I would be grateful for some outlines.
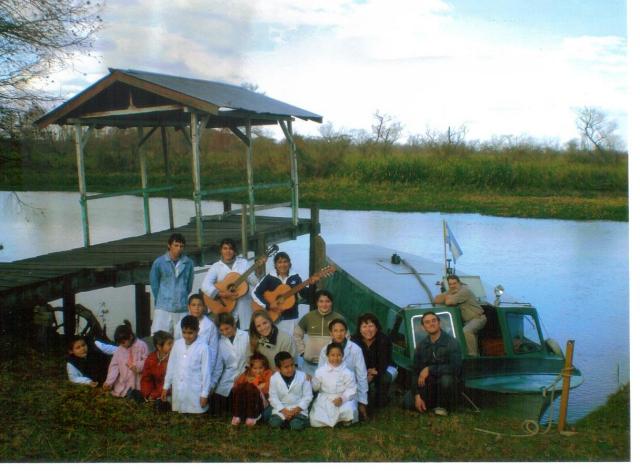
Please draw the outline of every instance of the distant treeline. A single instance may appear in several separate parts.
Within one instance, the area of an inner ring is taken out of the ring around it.
[[[562,194],[598,192],[621,194],[628,190],[627,152],[611,151],[605,156],[574,146],[556,148],[529,141],[517,142],[465,143],[427,142],[391,145],[379,143],[372,139],[358,140],[345,136],[315,138],[296,136],[300,181],[322,179],[346,179],[364,184],[400,183],[410,185],[423,185],[447,191],[481,191],[535,194],[554,193]],[[0,182],[4,187],[31,189],[43,184],[48,189],[77,189],[77,172],[74,140],[70,129],[50,131],[34,131],[17,142],[3,143],[4,153]],[[93,131],[85,150],[86,166],[89,190],[106,179],[126,188],[139,187],[139,162],[136,156],[137,130],[107,130]],[[236,186],[246,181],[246,147],[232,133],[225,131],[206,131],[201,142],[201,167],[203,187]],[[257,136],[254,141],[254,178],[256,183],[287,181],[290,169],[288,145],[270,138]],[[169,166],[172,183],[187,192],[191,191],[191,150],[181,132],[169,131]],[[143,146],[152,185],[166,182],[160,133],[156,132]]]

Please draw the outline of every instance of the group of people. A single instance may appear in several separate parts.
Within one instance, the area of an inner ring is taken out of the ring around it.
[[[249,291],[243,296],[219,283],[230,273],[246,273],[249,268],[248,261],[238,256],[234,240],[225,239],[220,242],[220,260],[211,266],[198,293],[190,294],[193,287],[193,262],[184,254],[185,240],[181,234],[172,234],[168,242],[167,253],[157,258],[151,267],[150,282],[155,304],[152,332],[154,351],[150,353],[145,342],[136,338],[128,321],[116,328],[114,335],[115,347],[97,342],[98,350],[79,336],[70,342],[67,369],[70,381],[95,387],[102,383],[102,388],[116,396],[154,403],[158,409],[189,413],[232,414],[231,424],[253,426],[261,420],[274,427],[300,430],[310,425],[315,427],[345,425],[367,419],[373,410],[388,404],[390,387],[397,372],[391,358],[391,342],[374,314],[366,313],[359,317],[355,334],[351,336],[343,315],[333,311],[333,294],[323,289],[314,293],[315,308],[298,320],[298,299],[289,310],[269,304],[264,295],[284,283],[292,288],[302,284],[300,276],[293,272],[290,257],[282,251],[274,256],[274,270],[259,280],[252,274],[248,276]],[[459,375],[461,357],[457,342],[439,329],[439,318],[428,311],[423,317],[423,327],[428,335],[416,349],[413,385],[404,402],[407,407],[423,412],[429,408],[440,414],[447,409]],[[230,312],[208,317],[204,295],[223,301],[233,299],[235,306]],[[107,371],[99,367],[106,354],[111,356]],[[260,308],[254,312],[252,302]]]

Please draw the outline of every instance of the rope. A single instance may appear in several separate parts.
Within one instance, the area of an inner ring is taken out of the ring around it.
[[[478,428],[474,428],[476,431],[494,435],[498,437],[504,436],[522,438],[531,437],[539,434],[543,435],[548,433],[551,429],[553,422],[554,397],[556,389],[556,385],[562,378],[570,376],[571,371],[575,368],[571,367],[567,368],[563,368],[553,381],[551,385],[542,389],[542,395],[544,398],[549,390],[551,394],[550,398],[549,421],[544,431],[540,432],[540,425],[537,420],[527,419],[522,422],[521,427],[525,433],[521,434],[509,434]]]

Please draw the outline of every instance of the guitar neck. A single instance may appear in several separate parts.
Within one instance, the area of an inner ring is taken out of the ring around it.
[[[301,283],[301,284],[295,286],[295,287],[291,288],[280,296],[283,298],[286,298],[295,295],[311,283],[311,278],[309,278]]]
[[[256,270],[257,266],[257,262],[250,266],[232,285],[236,288],[244,282],[245,282],[252,272]]]

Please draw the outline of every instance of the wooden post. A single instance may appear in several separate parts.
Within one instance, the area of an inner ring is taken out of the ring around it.
[[[225,213],[230,212],[232,207],[231,205],[231,201],[227,199],[224,199],[223,202],[223,212]]]
[[[138,337],[145,337],[150,335],[150,328],[151,324],[150,315],[150,295],[146,291],[144,283],[135,283],[135,299],[136,321],[136,332]]]
[[[250,235],[254,235],[256,230],[255,223],[255,208],[254,187],[253,170],[252,166],[253,156],[253,142],[251,132],[251,120],[247,120],[245,127],[246,136],[248,140],[247,149],[247,179],[248,189],[249,211],[249,225]]]
[[[142,149],[144,138],[143,128],[138,125],[138,143],[136,147],[136,151],[139,159],[142,189],[146,190],[148,186],[148,180],[146,160],[146,156]],[[143,204],[144,212],[145,234],[151,234],[149,204],[149,196],[147,192],[143,191]]]
[[[565,363],[562,373],[563,379],[563,383],[560,407],[559,415],[558,430],[561,434],[564,430],[566,425],[566,420],[568,405],[571,377],[572,362],[575,340],[567,340]]]
[[[63,320],[64,334],[67,341],[69,341],[76,331],[76,320],[75,297],[72,287],[71,280],[70,278],[64,278],[63,283]]]
[[[248,246],[247,223],[247,211],[246,204],[242,204],[241,219],[241,237],[242,253],[244,258],[247,259],[248,250]]]
[[[85,174],[84,149],[91,127],[84,134],[80,124],[75,124],[75,142],[77,162],[78,179],[80,198],[81,212],[83,232],[84,248],[89,247],[90,243],[90,236],[88,212],[87,199],[86,178]]]
[[[316,253],[315,240],[319,233],[319,207],[316,203],[312,204],[310,209],[311,215],[310,240],[309,245],[309,275],[317,272],[319,268],[316,263]],[[316,289],[316,285],[314,284],[309,286],[309,297],[310,311],[316,308],[314,300]]]
[[[162,126],[161,130],[163,154],[165,175],[165,181],[167,185],[171,184],[171,180],[169,168],[168,151],[168,144],[166,131],[166,127]],[[172,198],[172,190],[169,190],[167,199],[168,205],[169,220],[170,224],[170,229],[174,229],[174,220]]]
[[[297,153],[296,145],[293,139],[292,121],[290,118],[287,123],[290,139],[290,149],[291,171],[292,195],[292,224],[297,226],[298,222],[299,196],[299,183],[298,176]]]
[[[190,126],[191,130],[192,160],[193,186],[193,195],[195,207],[196,229],[197,244],[200,255],[200,265],[205,266],[204,255],[204,236],[201,203],[201,191],[200,168],[200,143],[201,127],[207,122],[200,122],[196,113],[192,111],[191,116],[191,122]]]
[[[264,232],[259,232],[258,236],[255,253],[255,258],[256,260],[263,255],[266,251],[266,240]],[[266,267],[266,263],[260,267],[256,268],[256,275],[259,279],[264,276]]]

